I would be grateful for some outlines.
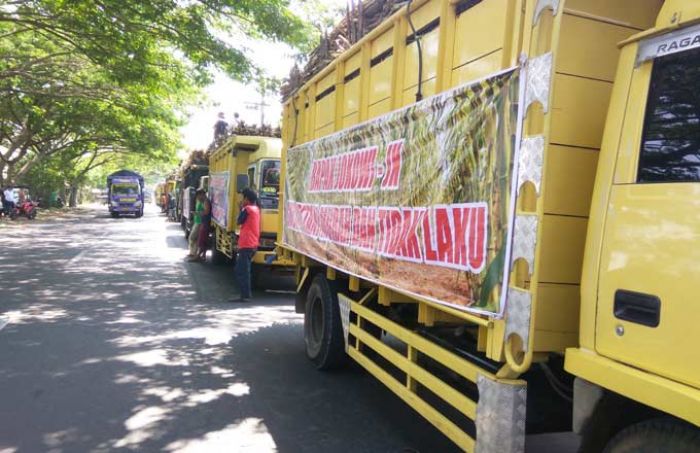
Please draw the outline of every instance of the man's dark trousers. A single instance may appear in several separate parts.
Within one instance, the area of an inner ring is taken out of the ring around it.
[[[246,299],[252,298],[251,287],[251,263],[256,250],[257,249],[239,249],[237,256],[235,267],[235,275],[240,291],[240,297]]]

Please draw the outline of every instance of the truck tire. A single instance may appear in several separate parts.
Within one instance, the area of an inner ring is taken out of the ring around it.
[[[118,218],[120,213],[112,211],[114,212],[111,212],[111,217],[114,218]]]
[[[252,264],[251,269],[251,285],[252,289],[259,290],[264,289],[264,285],[265,281],[264,274],[267,269],[265,266],[257,264]]]
[[[605,448],[604,453],[654,453],[658,452],[671,453],[695,453],[700,451],[700,430],[687,424],[671,419],[652,419],[632,425],[624,429],[611,439]]]
[[[329,370],[339,368],[347,359],[344,349],[345,343],[341,321],[339,303],[332,283],[328,281],[323,273],[319,273],[314,278],[308,291],[304,319],[304,336],[306,348],[306,354],[319,370]]]
[[[229,258],[223,253],[217,249],[215,245],[212,249],[212,263],[215,265],[223,265],[228,263],[229,262]]]

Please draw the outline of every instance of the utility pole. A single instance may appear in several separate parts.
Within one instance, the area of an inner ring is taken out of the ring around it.
[[[248,109],[253,110],[260,109],[260,125],[262,128],[265,124],[265,107],[270,106],[266,102],[266,97],[268,93],[278,93],[281,82],[280,80],[273,77],[266,77],[263,73],[258,72],[256,77],[258,86],[256,90],[260,95],[260,102],[246,102],[245,104]]]
[[[246,108],[250,110],[260,110],[260,124],[261,128],[264,124],[265,118],[265,107],[270,106],[265,101],[265,94],[261,92],[261,98],[260,102],[245,102]]]

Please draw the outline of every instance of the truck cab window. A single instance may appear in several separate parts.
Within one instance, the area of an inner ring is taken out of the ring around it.
[[[654,63],[647,106],[638,172],[638,182],[689,182],[700,181],[700,91],[697,84],[700,79],[700,48],[656,59]]]
[[[280,161],[273,161],[271,160],[263,162],[262,169],[262,183],[261,187],[263,192],[270,195],[277,195],[279,191],[280,179],[280,169],[281,165]]]
[[[138,193],[139,186],[121,184],[113,185],[112,192],[115,195],[134,195]]]

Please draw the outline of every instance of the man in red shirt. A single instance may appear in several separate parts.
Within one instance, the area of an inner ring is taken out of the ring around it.
[[[240,234],[238,240],[238,251],[235,266],[235,275],[240,291],[240,297],[232,299],[232,301],[239,302],[249,302],[252,296],[251,287],[251,263],[254,255],[259,245],[260,233],[260,212],[257,194],[254,190],[247,188],[242,191],[243,200],[237,222],[240,227]]]

